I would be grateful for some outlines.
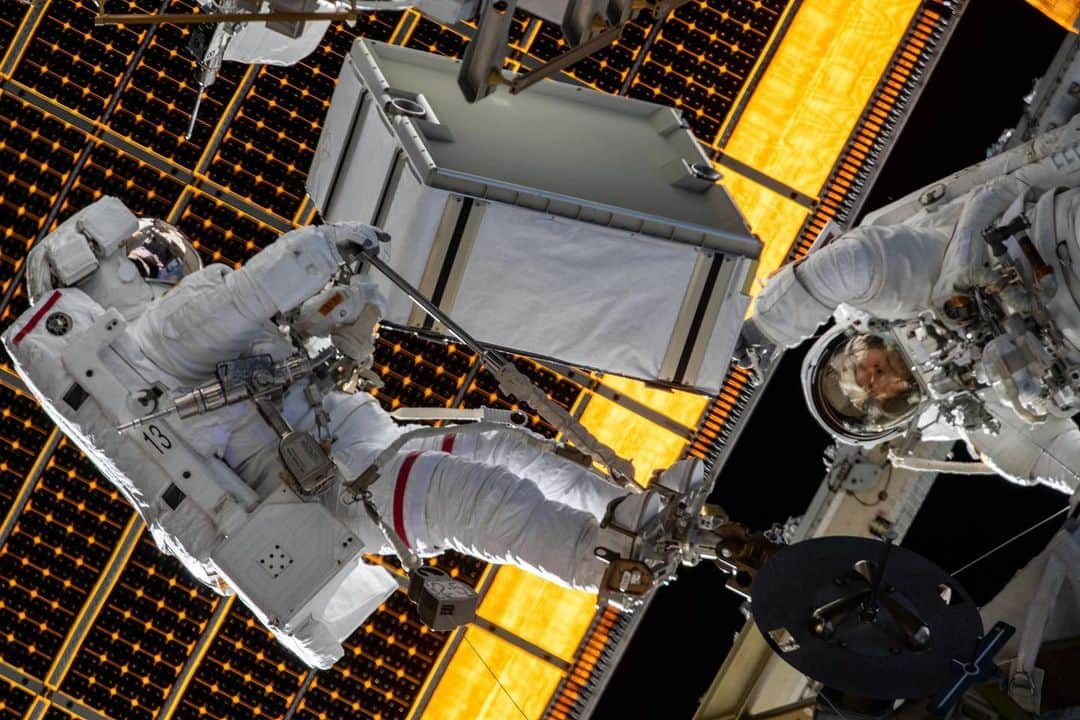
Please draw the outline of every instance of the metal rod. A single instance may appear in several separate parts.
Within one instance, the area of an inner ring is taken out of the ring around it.
[[[193,135],[206,87],[203,83],[199,82],[199,89],[194,107],[192,111],[189,123],[185,137],[186,140],[190,140]]]
[[[176,410],[175,406],[171,406],[167,408],[147,415],[135,418],[129,422],[121,424],[115,428],[117,432],[122,433],[128,430],[157,419],[165,417],[172,413]]]
[[[622,25],[608,28],[585,43],[551,60],[538,68],[516,78],[509,83],[511,94],[516,94],[521,92],[537,82],[606,47],[619,37],[623,27]]]
[[[381,272],[396,285],[418,306],[442,324],[445,329],[473,351],[493,375],[502,391],[533,408],[577,447],[607,467],[614,482],[621,487],[635,493],[642,492],[642,487],[634,481],[635,471],[632,463],[621,457],[611,448],[596,437],[561,406],[553,401],[498,352],[483,346],[384,262],[367,250],[361,250],[359,256]]]
[[[772,177],[752,166],[736,159],[727,154],[726,151],[716,150],[711,158],[718,164],[735,172],[771,191],[791,200],[808,209],[816,208],[818,200]]]
[[[235,12],[229,13],[196,13],[126,14],[104,13],[95,16],[94,25],[156,25],[167,24],[180,25],[207,24],[225,22],[262,22],[324,20],[338,20],[355,21],[358,17],[358,12],[354,10],[333,12],[286,12],[252,13]]]
[[[893,547],[893,543],[895,539],[895,533],[889,531],[884,538],[884,546],[872,588],[872,592],[869,602],[871,607],[875,612],[879,605],[880,591],[882,587],[887,566]]]
[[[635,58],[631,67],[627,73],[618,93],[618,95],[627,95],[633,84],[633,82],[657,38],[666,18],[657,13],[651,28],[642,45],[638,50]]]
[[[500,366],[506,362],[502,357],[481,345],[437,306],[413,288],[410,284],[388,265],[376,256],[365,250],[361,252],[363,259],[381,272],[404,292],[413,302],[443,325],[449,333],[453,335],[483,360],[484,364]]]

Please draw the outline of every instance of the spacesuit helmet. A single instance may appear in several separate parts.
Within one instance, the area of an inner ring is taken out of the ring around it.
[[[920,410],[925,396],[908,368],[909,363],[891,336],[886,333],[855,332],[850,326],[837,326],[823,335],[810,350],[803,362],[802,375],[804,394],[810,411],[817,421],[836,439],[846,443],[869,447],[907,432]]]
[[[139,228],[126,243],[127,256],[146,280],[175,285],[182,278],[203,267],[202,261],[192,243],[180,229],[165,221],[158,219],[140,219]]]

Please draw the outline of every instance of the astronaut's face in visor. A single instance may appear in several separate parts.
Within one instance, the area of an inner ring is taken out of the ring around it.
[[[890,400],[908,391],[912,385],[913,379],[910,371],[907,367],[901,354],[894,348],[890,346],[879,347],[871,346],[854,353],[852,359],[855,383],[872,398],[880,402]]]
[[[832,434],[858,442],[868,441],[887,436],[907,426],[913,419],[923,400],[922,392],[909,367],[907,361],[890,336],[871,334],[850,335],[841,333],[831,339],[817,361],[812,363],[809,376],[803,380],[810,383],[809,401],[816,407],[815,414]]]
[[[827,362],[840,392],[852,405],[871,416],[878,415],[893,415],[906,409],[918,395],[917,386],[905,359],[889,337],[875,334],[856,334],[837,344],[830,355]]]

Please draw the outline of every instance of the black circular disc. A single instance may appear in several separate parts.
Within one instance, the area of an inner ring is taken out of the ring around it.
[[[897,621],[898,614],[881,605],[876,614],[854,611],[839,616],[827,638],[813,631],[813,612],[832,601],[869,589],[870,585],[854,568],[860,560],[878,564],[885,543],[865,538],[835,536],[802,541],[771,556],[753,582],[752,612],[757,626],[778,655],[802,673],[830,687],[864,697],[883,699],[919,698],[933,695],[947,684],[953,659],[970,661],[983,630],[978,610],[964,589],[942,569],[914,552],[894,546],[886,565],[882,587],[894,608],[898,606],[919,618],[930,630],[929,639],[922,647],[910,641]],[[942,597],[942,587],[952,596],[947,602]]]

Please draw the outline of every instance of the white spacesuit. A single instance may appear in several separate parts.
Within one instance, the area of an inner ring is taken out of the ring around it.
[[[766,344],[791,348],[810,336],[835,313],[837,324],[816,342],[803,365],[804,393],[817,419],[839,440],[868,446],[915,431],[930,441],[963,439],[982,461],[1008,480],[1024,485],[1045,484],[1069,495],[1074,518],[1080,495],[1080,431],[1072,417],[1078,410],[1071,388],[1080,346],[1080,122],[1076,122],[996,162],[1002,172],[958,193],[951,186],[979,176],[979,166],[942,181],[919,196],[920,209],[910,214],[911,201],[880,211],[866,223],[778,272],[760,292],[744,333],[753,359]],[[1075,519],[982,610],[985,623],[1003,619],[1019,629],[1002,656],[1014,659],[1009,674],[1011,696],[1033,710],[1039,693],[1033,664],[1041,643],[1080,634],[1080,532]],[[973,329],[988,310],[969,303],[989,298],[1005,309],[991,324],[993,331],[983,335]],[[1014,228],[1000,257],[984,230],[1009,224]],[[1021,258],[1003,278],[1000,258]],[[1055,380],[1050,367],[1066,368],[1063,381]],[[1044,323],[1037,327],[1016,321],[1022,315]]]
[[[178,556],[195,575],[220,591],[236,591],[287,646],[314,667],[329,667],[341,654],[340,644],[397,586],[387,571],[361,562],[360,553],[393,553],[394,545],[341,485],[358,477],[404,432],[367,392],[311,394],[313,380],[289,383],[277,406],[288,427],[274,429],[249,400],[185,418],[162,417],[123,434],[114,428],[167,403],[178,390],[197,387],[213,379],[222,360],[266,354],[281,364],[297,353],[297,344],[273,319],[289,318],[292,333],[329,336],[345,354],[369,354],[380,299],[372,285],[355,275],[341,282],[342,254],[352,244],[377,248],[377,231],[358,224],[306,227],[287,233],[235,271],[220,264],[198,269],[197,257],[171,225],[140,223],[118,200],[106,197],[67,220],[31,253],[27,272],[33,306],[3,334],[18,371],[49,413],[138,509],[162,549]],[[415,553],[429,555],[450,548],[496,563],[511,563],[571,587],[596,591],[609,567],[593,553],[600,546],[630,558],[636,539],[600,523],[610,506],[615,524],[637,529],[662,504],[655,492],[631,496],[583,465],[554,452],[556,445],[523,430],[472,432],[465,425],[458,431],[409,442],[381,466],[370,492],[379,515]],[[278,442],[288,432],[309,432],[323,440],[338,471],[335,487],[312,498],[295,493]],[[682,462],[662,476],[667,483],[700,482],[702,471],[698,463]],[[194,270],[174,286],[160,279]]]
[[[836,312],[840,328],[823,336],[809,352],[807,368],[821,362],[827,346],[846,330],[867,331],[867,320],[900,321],[929,316],[943,317],[943,309],[957,292],[995,280],[988,266],[989,249],[982,232],[1020,203],[1032,222],[1031,240],[1060,282],[1046,309],[1064,337],[1063,353],[1074,359],[1080,350],[1080,264],[1073,265],[1072,256],[1079,257],[1080,165],[1074,154],[1069,163],[1059,163],[1057,156],[1023,166],[940,207],[918,213],[902,224],[857,227],[797,263],[787,265],[770,279],[756,299],[745,333],[750,336],[759,335],[778,347],[793,347],[809,337]],[[1080,431],[1065,413],[1035,417],[991,376],[979,392],[980,401],[1000,426],[1000,430],[953,421],[925,406],[898,419],[897,425],[856,440],[869,444],[917,428],[926,439],[964,439],[983,460],[1011,481],[1023,484],[1044,483],[1071,495],[1080,484]],[[840,439],[852,443],[853,438],[828,427]]]

